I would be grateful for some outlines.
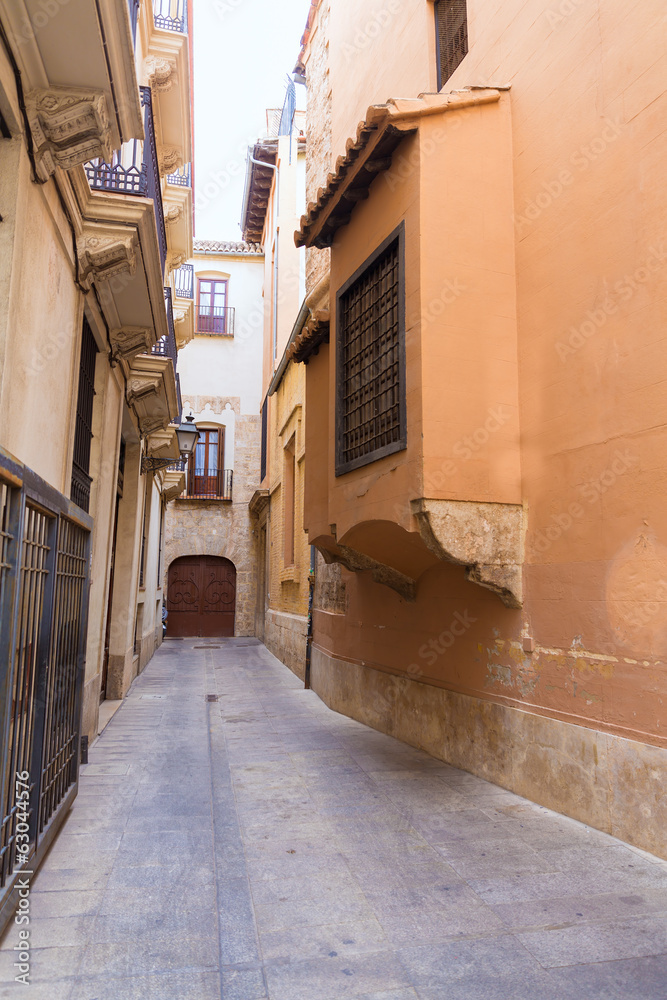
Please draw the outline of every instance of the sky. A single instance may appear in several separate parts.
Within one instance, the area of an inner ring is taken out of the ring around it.
[[[266,133],[266,108],[282,107],[286,85],[297,59],[310,4],[309,0],[194,0],[193,20],[195,132],[195,239],[238,240],[242,238],[239,224],[244,186],[247,146]],[[297,107],[305,108],[305,87],[297,85]]]

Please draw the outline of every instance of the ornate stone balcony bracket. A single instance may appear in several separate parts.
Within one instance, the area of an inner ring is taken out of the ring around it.
[[[411,509],[418,522],[422,539],[428,548],[441,559],[465,566],[467,579],[498,594],[505,605],[512,608],[521,608],[523,603],[522,580],[524,526],[523,507],[517,504],[421,499],[411,501]]]
[[[57,167],[68,169],[97,157],[109,160],[112,152],[111,134],[105,96],[101,92],[54,87],[47,90],[34,90],[26,98],[26,108],[34,145],[38,172],[41,179],[45,180],[52,175]]]
[[[122,359],[129,361],[138,354],[148,352],[156,340],[154,333],[150,328],[136,327],[126,327],[109,331],[112,348],[112,361],[117,362]]]
[[[158,92],[165,92],[170,90],[176,81],[176,61],[170,59],[153,55],[148,55],[144,62],[144,69],[150,88]]]
[[[77,248],[81,282],[89,289],[94,282],[105,281],[124,273],[131,277],[135,274],[137,244],[136,235],[121,235],[116,233],[105,235],[97,230],[93,232],[85,230],[77,242]]]
[[[183,167],[185,161],[182,148],[175,146],[163,145],[158,147],[158,162],[159,172],[161,176],[168,174],[174,173]]]

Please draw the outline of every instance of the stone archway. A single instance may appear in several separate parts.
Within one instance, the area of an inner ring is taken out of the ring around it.
[[[203,555],[191,555],[174,559],[169,568],[167,594],[167,635],[174,637],[221,637],[234,635],[236,595],[236,568],[230,560],[222,557]]]

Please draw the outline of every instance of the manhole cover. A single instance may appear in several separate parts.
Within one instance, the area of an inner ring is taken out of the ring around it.
[[[219,696],[216,694],[209,694],[207,695],[206,696],[206,701],[209,702],[217,702]]]
[[[222,648],[218,645],[202,645],[193,647],[195,649],[217,649]]]

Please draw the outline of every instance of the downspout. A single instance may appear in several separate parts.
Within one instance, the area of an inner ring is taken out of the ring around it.
[[[310,550],[309,594],[308,608],[307,631],[306,659],[305,664],[304,688],[308,690],[311,686],[311,656],[313,636],[313,606],[315,579],[316,557],[316,547],[311,545]]]

